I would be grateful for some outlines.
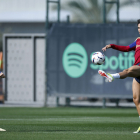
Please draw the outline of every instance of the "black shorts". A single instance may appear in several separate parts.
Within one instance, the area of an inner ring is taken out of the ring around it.
[[[140,85],[140,76],[138,77],[136,77],[135,79]],[[140,67],[140,63],[139,63],[137,64],[135,65],[139,65]]]

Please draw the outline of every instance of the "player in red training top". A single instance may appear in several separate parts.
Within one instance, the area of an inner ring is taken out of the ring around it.
[[[125,52],[128,52],[133,50],[134,52],[135,50],[135,60],[134,65],[129,68],[122,71],[123,72],[113,74],[107,73],[101,70],[98,71],[98,72],[101,76],[106,77],[109,82],[111,82],[115,79],[123,79],[127,77],[134,77],[133,80],[132,88],[133,94],[133,102],[135,103],[137,110],[137,111],[139,115],[139,120],[140,118],[140,37],[139,37],[134,41],[136,42],[134,42],[128,46],[123,46],[112,44],[106,45],[103,49],[102,47],[102,51],[107,51],[105,50],[110,48]],[[138,31],[140,35],[140,19],[138,20],[137,21]],[[132,133],[140,133],[140,126],[137,131]]]

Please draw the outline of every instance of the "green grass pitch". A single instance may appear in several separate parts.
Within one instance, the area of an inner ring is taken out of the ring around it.
[[[137,112],[135,108],[104,108],[106,109],[98,108],[77,108],[69,107],[47,108],[14,108],[0,107],[0,128],[6,129],[6,132],[0,132],[0,140],[140,140],[140,134],[133,134],[133,130],[135,132],[140,125],[140,120],[139,120]]]

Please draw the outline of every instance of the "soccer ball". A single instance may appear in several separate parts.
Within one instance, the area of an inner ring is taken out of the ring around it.
[[[92,62],[96,65],[102,65],[105,61],[105,55],[103,53],[99,52],[95,52],[94,54],[93,52],[92,58]]]

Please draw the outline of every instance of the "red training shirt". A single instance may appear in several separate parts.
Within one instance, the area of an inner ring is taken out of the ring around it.
[[[111,45],[111,48],[121,51],[126,52],[133,51],[131,50],[135,51],[135,56],[134,54],[135,60],[134,65],[138,65],[136,64],[140,63],[140,37],[139,37],[135,40],[136,41],[131,44],[127,46],[122,46],[113,44],[109,44]]]

